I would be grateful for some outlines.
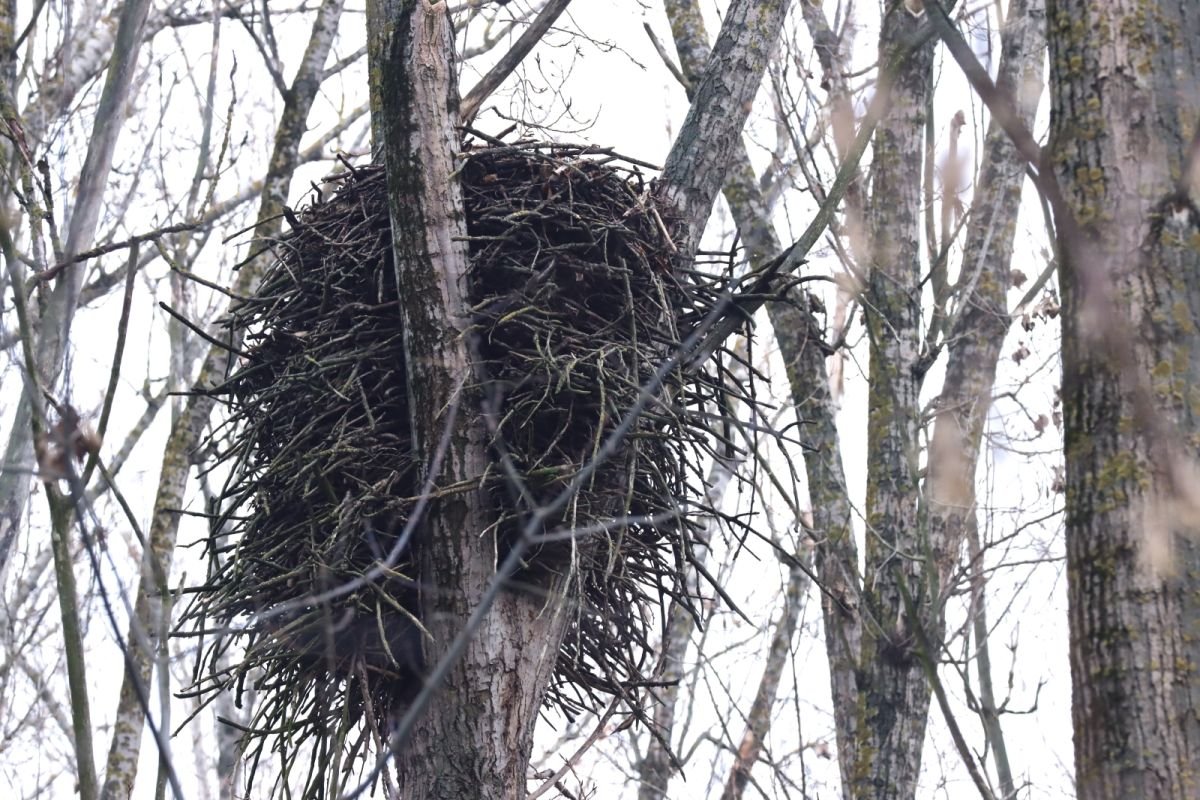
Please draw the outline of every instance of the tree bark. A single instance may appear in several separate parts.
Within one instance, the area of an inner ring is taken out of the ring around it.
[[[478,481],[488,467],[487,441],[479,416],[480,398],[465,332],[470,322],[463,279],[467,265],[462,204],[453,176],[458,104],[452,69],[453,37],[444,5],[422,0],[380,0],[369,5],[369,42],[376,151],[387,165],[397,277],[400,283],[417,456],[428,471],[436,464],[435,485]],[[514,798],[523,795],[534,722],[568,621],[559,587],[549,586],[543,598],[508,590],[488,595],[499,557],[486,496],[476,487],[432,505],[420,561],[422,616],[434,639],[425,643],[428,664],[448,659],[436,703],[406,711],[397,762],[405,798],[444,797]],[[660,198],[676,207],[682,230],[681,259],[690,260],[724,173],[724,149],[742,128],[783,17],[784,3],[738,1],[730,8],[719,45],[723,58],[703,76],[705,103],[694,103],[660,180]],[[485,625],[471,633],[460,653],[448,649],[489,595],[495,597]]]
[[[683,226],[680,249],[689,258],[698,245],[716,197],[731,170],[731,158],[744,150],[741,135],[767,64],[774,49],[789,4],[783,0],[734,0],[727,10],[721,30],[705,62],[704,70],[691,85],[692,100],[688,114],[665,161],[658,196],[675,207]]]
[[[374,146],[387,168],[394,256],[404,330],[411,428],[422,481],[432,478],[434,489],[457,484],[470,487],[430,504],[418,553],[421,617],[432,638],[423,644],[427,665],[453,658],[441,684],[426,687],[439,698],[417,712],[397,754],[398,784],[405,799],[472,797],[491,800],[524,796],[535,721],[569,620],[560,585],[547,585],[545,597],[507,589],[496,595],[486,618],[457,655],[449,650],[495,581],[500,557],[494,510],[479,482],[491,465],[482,413],[481,380],[472,359],[469,335],[471,320],[467,292],[468,255],[464,211],[455,158],[459,148],[457,87],[454,75],[454,36],[445,4],[419,0],[382,0],[368,4]]]
[[[1189,0],[1087,2],[1083,0],[1051,0],[1048,9],[1052,100],[1050,157],[1067,203],[1099,257],[1084,263],[1070,241],[1063,241],[1063,385],[1068,583],[1077,790],[1082,799],[1194,798],[1200,788],[1200,547],[1196,537],[1195,461],[1200,430],[1196,385],[1200,375],[1200,72],[1200,16]],[[1113,313],[1129,316],[1129,347],[1105,347],[1099,329],[1112,323],[1091,312],[1098,279],[1111,283]],[[1147,425],[1136,396],[1140,382],[1164,425]]]
[[[1010,273],[1025,166],[1015,146],[994,118],[989,124],[970,221],[967,226],[959,282],[961,289],[948,331],[946,375],[931,438],[926,491],[930,513],[930,545],[940,598],[951,571],[956,567],[970,517],[974,516],[975,476],[1000,353],[1011,322],[1006,296],[1011,285]],[[997,88],[1014,98],[1014,111],[1027,126],[1032,123],[1042,93],[1045,16],[1045,0],[1015,0],[1010,6],[1003,34]]]
[[[931,691],[914,649],[913,627],[926,621],[906,618],[903,593],[921,596],[924,518],[919,509],[918,469],[921,377],[915,369],[922,346],[920,215],[925,121],[931,87],[932,42],[915,50],[899,70],[893,88],[891,114],[878,126],[873,143],[873,177],[866,216],[870,253],[865,300],[870,357],[867,443],[866,546],[862,612],[866,616],[859,664],[858,737],[856,760],[850,779],[854,797],[881,800],[913,797],[918,777]],[[894,5],[884,19],[880,42],[880,61],[925,22],[903,3]]]
[[[945,322],[934,316],[934,335],[946,335],[947,369],[930,439],[924,497],[929,511],[929,570],[937,605],[928,640],[940,647],[945,637],[944,602],[956,588],[948,585],[960,561],[963,542],[969,535],[975,543],[971,559],[981,697],[981,718],[1004,797],[1015,792],[1000,721],[991,689],[991,666],[984,605],[986,600],[976,517],[975,484],[985,425],[991,404],[998,360],[1012,320],[1008,310],[1007,296],[1025,168],[1015,145],[994,118],[989,124],[970,219],[967,226],[958,281],[957,308]],[[1003,28],[997,87],[1013,98],[1016,115],[1027,126],[1032,125],[1044,84],[1045,0],[1015,0],[1010,4]],[[936,330],[945,323],[949,331]],[[950,234],[943,224],[943,238]],[[935,665],[939,654],[930,655]]]

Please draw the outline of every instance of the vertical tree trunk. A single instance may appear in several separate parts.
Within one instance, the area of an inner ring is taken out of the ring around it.
[[[931,438],[926,489],[930,513],[930,549],[937,575],[939,598],[946,580],[957,564],[967,526],[974,515],[974,486],[984,427],[990,406],[999,355],[1011,323],[1007,298],[1021,192],[1025,177],[1025,165],[1014,144],[994,118],[988,128],[971,217],[967,227],[959,281],[963,288],[946,335],[948,355],[944,386]],[[1032,122],[1042,93],[1045,16],[1045,0],[1015,0],[1010,4],[1003,36],[997,88],[1013,97],[1015,113],[1028,128]]]
[[[85,160],[79,176],[72,212],[67,223],[67,236],[63,258],[67,264],[79,253],[91,246],[98,223],[116,145],[128,112],[127,102],[143,38],[146,18],[152,3],[148,0],[136,0],[122,5],[113,50],[93,122]],[[52,391],[62,371],[85,268],[83,263],[68,266],[58,277],[46,308],[38,322],[36,339],[37,367],[44,386]],[[29,492],[30,475],[23,469],[0,470],[0,583],[5,576]],[[4,456],[4,464],[23,465],[31,462],[34,450],[32,428],[33,406],[27,393],[34,390],[28,386],[19,398]],[[5,104],[20,131],[14,100],[10,96]]]
[[[920,354],[922,329],[920,219],[925,120],[931,86],[932,42],[915,50],[896,75],[890,114],[878,127],[873,144],[873,178],[867,216],[871,260],[865,293],[870,347],[866,541],[863,637],[859,676],[857,761],[850,777],[855,798],[912,798],[918,777],[930,695],[929,685],[914,651],[913,626],[925,624],[926,619],[907,619],[902,592],[921,597],[924,520],[919,517],[918,442],[920,377],[915,368]],[[880,43],[881,61],[926,21],[909,10],[909,3],[899,3],[885,16]]]
[[[404,329],[411,428],[422,480],[432,479],[434,489],[458,484],[470,487],[430,504],[419,550],[421,618],[432,637],[424,646],[427,664],[454,658],[433,702],[417,712],[396,758],[400,790],[406,800],[429,798],[499,800],[523,797],[535,722],[569,617],[558,587],[550,586],[547,596],[505,590],[497,596],[486,619],[458,655],[447,655],[451,644],[463,630],[497,576],[499,554],[494,514],[480,480],[489,468],[488,436],[481,415],[480,378],[473,364],[467,332],[472,322],[466,295],[468,258],[464,209],[454,161],[459,148],[457,87],[454,76],[454,36],[445,4],[419,0],[382,0],[369,4],[369,48],[374,142],[387,169],[394,255]]]
[[[1080,799],[1192,798],[1200,792],[1200,542],[1196,537],[1196,480],[1189,472],[1200,436],[1200,230],[1200,17],[1192,0],[1051,0],[1048,7],[1052,98],[1050,154],[1068,204],[1097,253],[1085,261],[1063,241],[1063,389],[1066,471],[1066,523],[1077,789]],[[1097,285],[1111,280],[1114,313],[1128,316],[1131,341],[1125,348],[1106,347],[1098,329],[1113,323],[1090,312]],[[1166,426],[1147,426],[1134,392],[1140,382],[1146,392]],[[1166,427],[1170,435],[1152,433],[1153,427]],[[1154,556],[1171,547],[1167,559]]]
[[[691,102],[690,109],[665,161],[658,192],[659,198],[674,205],[683,224],[681,250],[689,260],[697,247],[717,194],[744,152],[741,134],[776,43],[789,4],[781,0],[734,0],[728,8],[720,31],[705,61],[704,70],[690,85]]]

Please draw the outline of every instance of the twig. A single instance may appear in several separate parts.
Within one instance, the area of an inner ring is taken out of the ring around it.
[[[158,239],[171,234],[195,230],[208,227],[209,222],[193,222],[172,225],[134,236],[124,241],[100,246],[80,253],[66,260],[33,275],[31,280],[35,282],[45,282],[53,279],[69,266],[102,256],[110,253],[139,245],[144,242]]]
[[[570,0],[549,0],[526,30],[500,60],[463,99],[460,105],[460,120],[465,123],[470,123],[477,114],[481,105],[503,82],[523,60],[569,5]]]

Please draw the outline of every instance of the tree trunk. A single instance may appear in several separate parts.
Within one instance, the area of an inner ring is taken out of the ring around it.
[[[704,70],[690,86],[691,103],[689,112],[665,161],[658,192],[659,198],[674,205],[683,224],[681,250],[690,259],[697,246],[717,195],[729,175],[737,170],[730,167],[744,151],[741,134],[782,26],[788,3],[781,0],[735,0],[728,8],[720,31],[706,60]]]
[[[1075,242],[1063,240],[1063,388],[1066,472],[1066,524],[1077,789],[1080,799],[1192,798],[1200,791],[1200,547],[1196,537],[1196,443],[1200,438],[1200,210],[1200,18],[1191,0],[1111,1],[1051,0],[1048,11],[1052,98],[1050,155],[1068,204],[1094,253],[1083,259]],[[1128,346],[1107,346],[1102,331],[1126,317]],[[1108,318],[1092,313],[1105,285],[1112,285]]]
[[[470,634],[460,654],[450,650],[496,579],[499,554],[493,510],[479,481],[489,468],[488,436],[481,415],[480,379],[473,364],[467,331],[471,324],[466,279],[468,264],[465,217],[454,157],[459,149],[457,88],[454,76],[454,38],[446,6],[422,0],[384,0],[369,4],[373,141],[387,169],[394,255],[404,329],[411,428],[422,480],[431,480],[433,489],[458,484],[471,487],[429,504],[419,555],[421,617],[432,638],[424,643],[426,664],[447,663],[443,679],[429,688],[439,699],[412,710],[411,730],[402,730],[397,765],[399,787],[406,800],[470,797],[491,800],[523,796],[534,726],[569,616],[555,586],[543,597],[507,590],[496,595],[484,624]]]
[[[857,761],[850,777],[854,797],[881,800],[913,797],[919,770],[931,689],[914,650],[913,625],[925,625],[926,619],[908,619],[903,594],[921,597],[922,572],[919,556],[925,549],[920,533],[924,525],[918,505],[919,402],[920,376],[916,370],[922,334],[920,221],[925,122],[931,85],[932,42],[915,50],[896,75],[890,114],[878,127],[873,144],[873,177],[867,217],[871,259],[865,292],[870,352],[865,576],[862,610],[868,621],[864,623],[859,677]],[[884,21],[880,44],[881,60],[926,21],[904,3],[893,6]]]
[[[86,155],[75,192],[73,208],[68,223],[63,263],[70,263],[76,255],[91,246],[97,226],[117,142],[128,112],[127,103],[144,34],[145,21],[151,4],[149,0],[123,3],[104,85],[93,122]],[[43,386],[52,392],[64,367],[71,329],[85,272],[85,263],[68,265],[57,278],[48,303],[38,322],[36,338],[36,364]],[[0,584],[5,576],[29,494],[29,474],[23,469],[0,470]],[[33,405],[28,393],[36,390],[29,383],[18,399],[12,427],[4,455],[4,464],[23,465],[31,463],[34,450],[32,427]],[[14,118],[9,122],[21,130],[11,96],[5,104]],[[23,164],[21,170],[32,169],[32,164]]]
[[[930,550],[936,571],[938,598],[944,597],[945,583],[957,565],[970,517],[974,515],[975,476],[1000,353],[1012,321],[1008,309],[1007,296],[1025,166],[1014,144],[995,119],[990,122],[978,178],[971,219],[967,226],[963,262],[959,278],[962,290],[946,332],[948,354],[946,375],[931,438],[926,489],[930,512]],[[1042,93],[1045,16],[1045,0],[1016,0],[1010,5],[1003,36],[997,88],[1013,97],[1017,117],[1028,127],[1032,122]]]

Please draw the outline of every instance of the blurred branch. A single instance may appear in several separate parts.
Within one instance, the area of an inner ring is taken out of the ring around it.
[[[774,706],[783,671],[791,652],[791,645],[807,595],[809,583],[808,576],[804,570],[792,567],[784,597],[783,608],[773,633],[766,663],[750,710],[746,718],[746,727],[739,745],[722,794],[722,800],[740,800],[762,751],[763,743],[770,730]]]
[[[65,262],[90,244],[95,233],[116,145],[128,107],[127,101],[141,46],[150,0],[131,0],[122,6],[105,83],[98,103],[83,167],[79,179],[73,211],[68,226]],[[51,294],[49,304],[39,319],[36,344],[36,364],[40,378],[49,389],[59,378],[84,275],[82,269],[77,267],[63,272]],[[28,463],[33,451],[33,399],[27,390],[19,400],[4,458],[8,464]],[[1,524],[14,524],[21,516],[28,493],[28,477],[10,472],[0,475],[0,512],[5,518]],[[4,532],[0,537],[0,578],[4,575],[11,555],[12,537]],[[15,249],[10,239],[6,247],[13,252],[5,257],[15,260]],[[31,327],[27,335],[34,336]]]
[[[992,752],[1003,800],[1015,800],[1016,788],[1008,755],[1007,745],[993,686],[986,590],[987,583],[984,573],[983,554],[977,521],[972,515],[967,526],[967,539],[970,562],[971,597],[971,620],[976,646],[976,668],[978,675],[980,692],[978,713],[988,747]]]

